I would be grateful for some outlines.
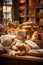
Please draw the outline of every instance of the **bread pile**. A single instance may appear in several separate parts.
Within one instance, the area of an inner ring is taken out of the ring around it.
[[[11,55],[19,55],[20,56],[29,55],[30,52],[29,51],[33,49],[34,50],[40,49],[39,48],[39,46],[35,43],[33,41],[38,40],[40,40],[40,36],[39,32],[36,31],[38,31],[38,27],[35,22],[25,22],[16,28],[12,27],[16,25],[12,25],[15,23],[11,23],[11,25],[9,24],[8,26],[4,26],[0,25],[0,26],[3,30],[3,27],[5,31],[6,29],[7,34],[5,35],[1,35],[0,38],[0,54],[6,54],[4,53]],[[32,41],[31,41],[31,40],[32,40]]]
[[[4,30],[6,30],[6,32],[4,33],[11,34],[11,35],[16,35],[18,37],[19,40],[21,39],[23,42],[25,39],[28,39],[28,40],[39,40],[39,36],[41,36],[39,35],[39,32],[37,32],[38,31],[38,27],[37,24],[35,22],[31,22],[31,21],[25,22],[18,26],[17,28],[14,28],[14,26],[16,26],[16,23],[12,22],[8,24],[8,26],[3,26]],[[35,33],[36,31],[37,33]],[[2,27],[1,28],[2,29]],[[36,37],[36,38],[35,37]],[[37,38],[38,37],[38,38]],[[37,38],[37,39],[36,38]]]
[[[22,25],[23,30],[24,29],[26,29],[30,32],[33,32],[37,30],[38,28],[37,24],[36,23],[31,21],[32,22],[27,21],[29,22],[24,22]]]
[[[29,22],[24,22],[22,25],[22,29],[25,29],[27,32],[27,39],[30,39],[31,41],[31,38],[34,32],[37,31],[38,31],[38,27],[36,23],[35,22],[31,22],[27,21]]]
[[[25,22],[20,25],[17,27],[16,24],[17,23],[12,22],[7,25],[9,26],[1,25],[0,24],[0,28],[3,29],[4,29],[5,34],[17,35],[18,39],[21,39],[22,41],[26,39],[34,40],[32,39],[33,37],[32,36],[36,37],[32,34],[39,29],[38,28],[38,27],[36,23],[34,22]],[[16,26],[17,28],[14,27]]]
[[[24,55],[28,55],[29,50],[34,49],[39,49],[39,46],[30,40],[25,40],[23,41],[16,38],[16,36],[10,35],[3,35],[5,36],[1,36],[0,41],[1,43],[0,44],[2,45],[0,49],[1,49],[1,48],[6,50],[7,52],[5,53],[12,55],[18,55],[23,56]],[[1,51],[2,53],[2,50]],[[4,51],[3,52],[4,54]]]

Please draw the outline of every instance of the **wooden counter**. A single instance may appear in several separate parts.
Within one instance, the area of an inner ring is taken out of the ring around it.
[[[39,57],[29,56],[11,56],[7,54],[0,54],[0,57],[10,58],[14,59],[25,60],[34,61],[39,62],[43,62],[43,57]]]

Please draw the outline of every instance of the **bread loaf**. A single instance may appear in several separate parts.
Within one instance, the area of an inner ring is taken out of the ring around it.
[[[38,45],[30,40],[26,40],[25,43],[32,49],[38,49],[40,47]]]

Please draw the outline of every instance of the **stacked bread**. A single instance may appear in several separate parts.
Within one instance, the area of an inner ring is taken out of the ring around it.
[[[36,31],[38,27],[36,23],[31,21],[32,22],[27,21],[29,22],[24,22],[22,25],[23,30],[24,29],[27,29],[29,31],[33,31],[34,33],[35,29]]]
[[[36,23],[31,21],[31,23],[29,20],[28,22],[24,22],[22,25],[22,29],[25,29],[27,32],[27,39],[31,39],[31,37],[35,30],[36,32],[38,29],[38,27]]]
[[[4,35],[4,36],[1,36],[0,41],[1,42],[0,44],[2,45],[0,49],[1,49],[2,52],[2,49],[3,49],[3,52],[4,52],[4,49],[7,51],[6,53],[11,55],[20,55],[20,56],[27,55],[30,49],[31,50],[31,49],[39,49],[39,46],[30,40],[24,40],[23,42],[22,40],[16,39],[16,37],[14,35]],[[1,48],[3,48],[1,49]]]
[[[23,42],[20,41],[15,43],[11,48],[12,49],[8,51],[8,54],[13,55],[20,55],[18,56],[28,55],[28,52],[32,49],[39,49],[39,46],[32,42],[33,41],[27,40]]]

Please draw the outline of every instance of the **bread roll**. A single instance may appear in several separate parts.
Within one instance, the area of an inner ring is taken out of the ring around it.
[[[43,57],[43,49],[38,49],[36,50],[30,50],[27,54],[31,56],[42,57]]]
[[[18,43],[20,42],[16,43],[16,47],[20,50],[26,50],[24,44],[25,43]]]
[[[8,50],[7,54],[12,55],[16,56],[15,55],[15,51],[11,50]]]
[[[18,49],[14,44],[12,47],[12,50],[17,51],[18,51]]]
[[[17,51],[15,54],[15,55],[24,56],[26,55],[26,53],[23,49],[23,51]]]
[[[32,39],[30,39],[34,41],[37,40],[41,40],[41,38],[40,34],[36,31],[35,31],[32,36]]]
[[[1,42],[3,46],[9,46],[11,43],[12,45],[13,39],[15,39],[15,36],[11,35],[5,35],[1,36]]]

